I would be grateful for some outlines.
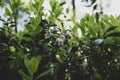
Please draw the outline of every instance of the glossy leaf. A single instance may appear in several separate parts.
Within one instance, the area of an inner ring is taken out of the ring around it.
[[[33,74],[37,71],[39,63],[40,63],[40,56],[35,56],[37,57],[33,57],[29,60],[30,59],[26,59],[25,58],[24,63],[31,76],[33,76]]]
[[[44,2],[44,0],[36,0],[36,1],[39,5],[39,7],[42,7],[42,5]]]
[[[93,5],[96,1],[97,0],[91,0],[91,5]]]
[[[19,72],[23,78],[25,80],[32,80],[32,78],[26,74],[21,70],[19,70]]]
[[[49,71],[46,71],[38,75],[35,79],[36,80],[40,80],[38,79],[50,73],[51,71],[52,70],[47,70]]]
[[[12,14],[8,8],[6,7],[5,6],[5,11],[6,15],[11,16]]]
[[[98,6],[99,5],[94,5],[93,8],[93,10],[96,10]]]
[[[120,37],[120,32],[114,32],[112,33],[111,33],[105,36],[106,38],[109,37]]]
[[[4,5],[4,0],[0,0],[0,7],[3,7]]]
[[[58,5],[63,6],[65,3],[66,5],[66,2],[62,2]]]
[[[37,26],[35,30],[34,29],[34,33],[35,35],[40,33],[43,29],[41,26]]]
[[[107,35],[105,34],[109,32],[112,31],[117,28],[116,26],[112,26],[107,29],[106,30],[104,33],[104,35]]]

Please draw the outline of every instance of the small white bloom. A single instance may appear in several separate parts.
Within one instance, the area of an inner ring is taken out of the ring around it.
[[[62,40],[64,39],[58,38],[56,40],[58,43],[58,45],[63,45],[64,41]]]
[[[66,33],[67,36],[71,38],[72,37],[72,33],[71,32],[67,30]]]
[[[52,33],[48,31],[47,33],[46,31],[45,38],[46,39],[47,39],[51,37],[52,35]]]

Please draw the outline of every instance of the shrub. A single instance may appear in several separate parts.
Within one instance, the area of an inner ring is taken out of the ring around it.
[[[117,18],[111,15],[111,16],[104,15],[99,13],[96,13],[92,15],[86,14],[86,16],[81,19],[79,23],[74,23],[74,25],[71,29],[67,29],[65,28],[63,20],[58,17],[62,14],[63,6],[62,8],[62,4],[64,4],[64,2],[60,3],[57,2],[57,0],[51,0],[50,3],[51,7],[50,14],[49,16],[45,16],[43,4],[44,0],[37,0],[33,2],[30,2],[29,6],[24,8],[23,7],[24,3],[19,0],[13,1],[15,0],[10,0],[10,8],[3,6],[4,10],[5,10],[6,20],[5,20],[1,18],[0,19],[3,23],[0,28],[0,65],[1,63],[0,70],[0,76],[2,80],[58,80],[115,80],[119,79],[120,69],[120,48],[120,37],[119,39],[120,33],[120,18]],[[17,26],[18,22],[19,15],[19,11],[21,8],[26,11],[30,13],[33,13],[34,17],[30,17],[30,19],[24,26],[23,31],[19,31]],[[76,36],[76,33],[80,28],[82,35],[80,36]]]

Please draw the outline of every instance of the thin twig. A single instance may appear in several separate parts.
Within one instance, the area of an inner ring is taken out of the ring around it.
[[[17,27],[17,17],[14,12],[14,16],[13,19],[14,17],[15,27],[15,32],[17,33],[18,32]]]

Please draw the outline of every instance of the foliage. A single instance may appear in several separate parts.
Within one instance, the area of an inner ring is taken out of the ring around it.
[[[10,8],[3,6],[4,10],[5,10],[6,20],[0,18],[2,25],[0,28],[0,78],[3,80],[116,80],[120,78],[119,76],[120,72],[120,19],[119,17],[117,18],[111,15],[112,16],[105,15],[98,13],[96,13],[92,15],[86,14],[86,16],[81,19],[80,22],[74,24],[73,28],[69,29],[63,28],[65,27],[62,20],[58,17],[62,14],[63,9],[62,5],[66,2],[60,2],[59,4],[57,0],[51,0],[50,2],[51,10],[49,11],[50,15],[46,16],[44,13],[44,8],[43,4],[44,0],[35,0],[34,2],[30,2],[30,3],[26,8],[25,6],[26,13],[29,12],[35,16],[29,18],[31,19],[24,26],[24,27],[23,31],[18,31],[18,26],[16,25],[20,22],[17,21],[19,17],[19,11],[21,7],[23,8],[24,3],[19,0],[13,1],[15,0],[10,0]],[[76,36],[76,34],[75,34],[80,28],[82,36]],[[0,4],[2,4],[2,6],[4,2],[1,1]],[[96,0],[93,0],[93,4]]]
[[[77,24],[81,30],[83,36],[80,38],[82,39],[81,44],[85,44],[81,47],[85,50],[83,50],[83,54],[87,56],[87,59],[88,65],[93,74],[97,74],[95,73],[97,72],[101,78],[100,80],[111,80],[111,78],[115,80],[118,78],[119,70],[119,43],[120,45],[119,40],[119,28],[120,28],[118,24],[120,23],[118,22],[114,22],[120,20],[119,18],[117,19],[112,16],[102,15],[102,17],[97,20],[97,17],[91,16],[88,13],[82,20],[81,18],[80,24]]]

